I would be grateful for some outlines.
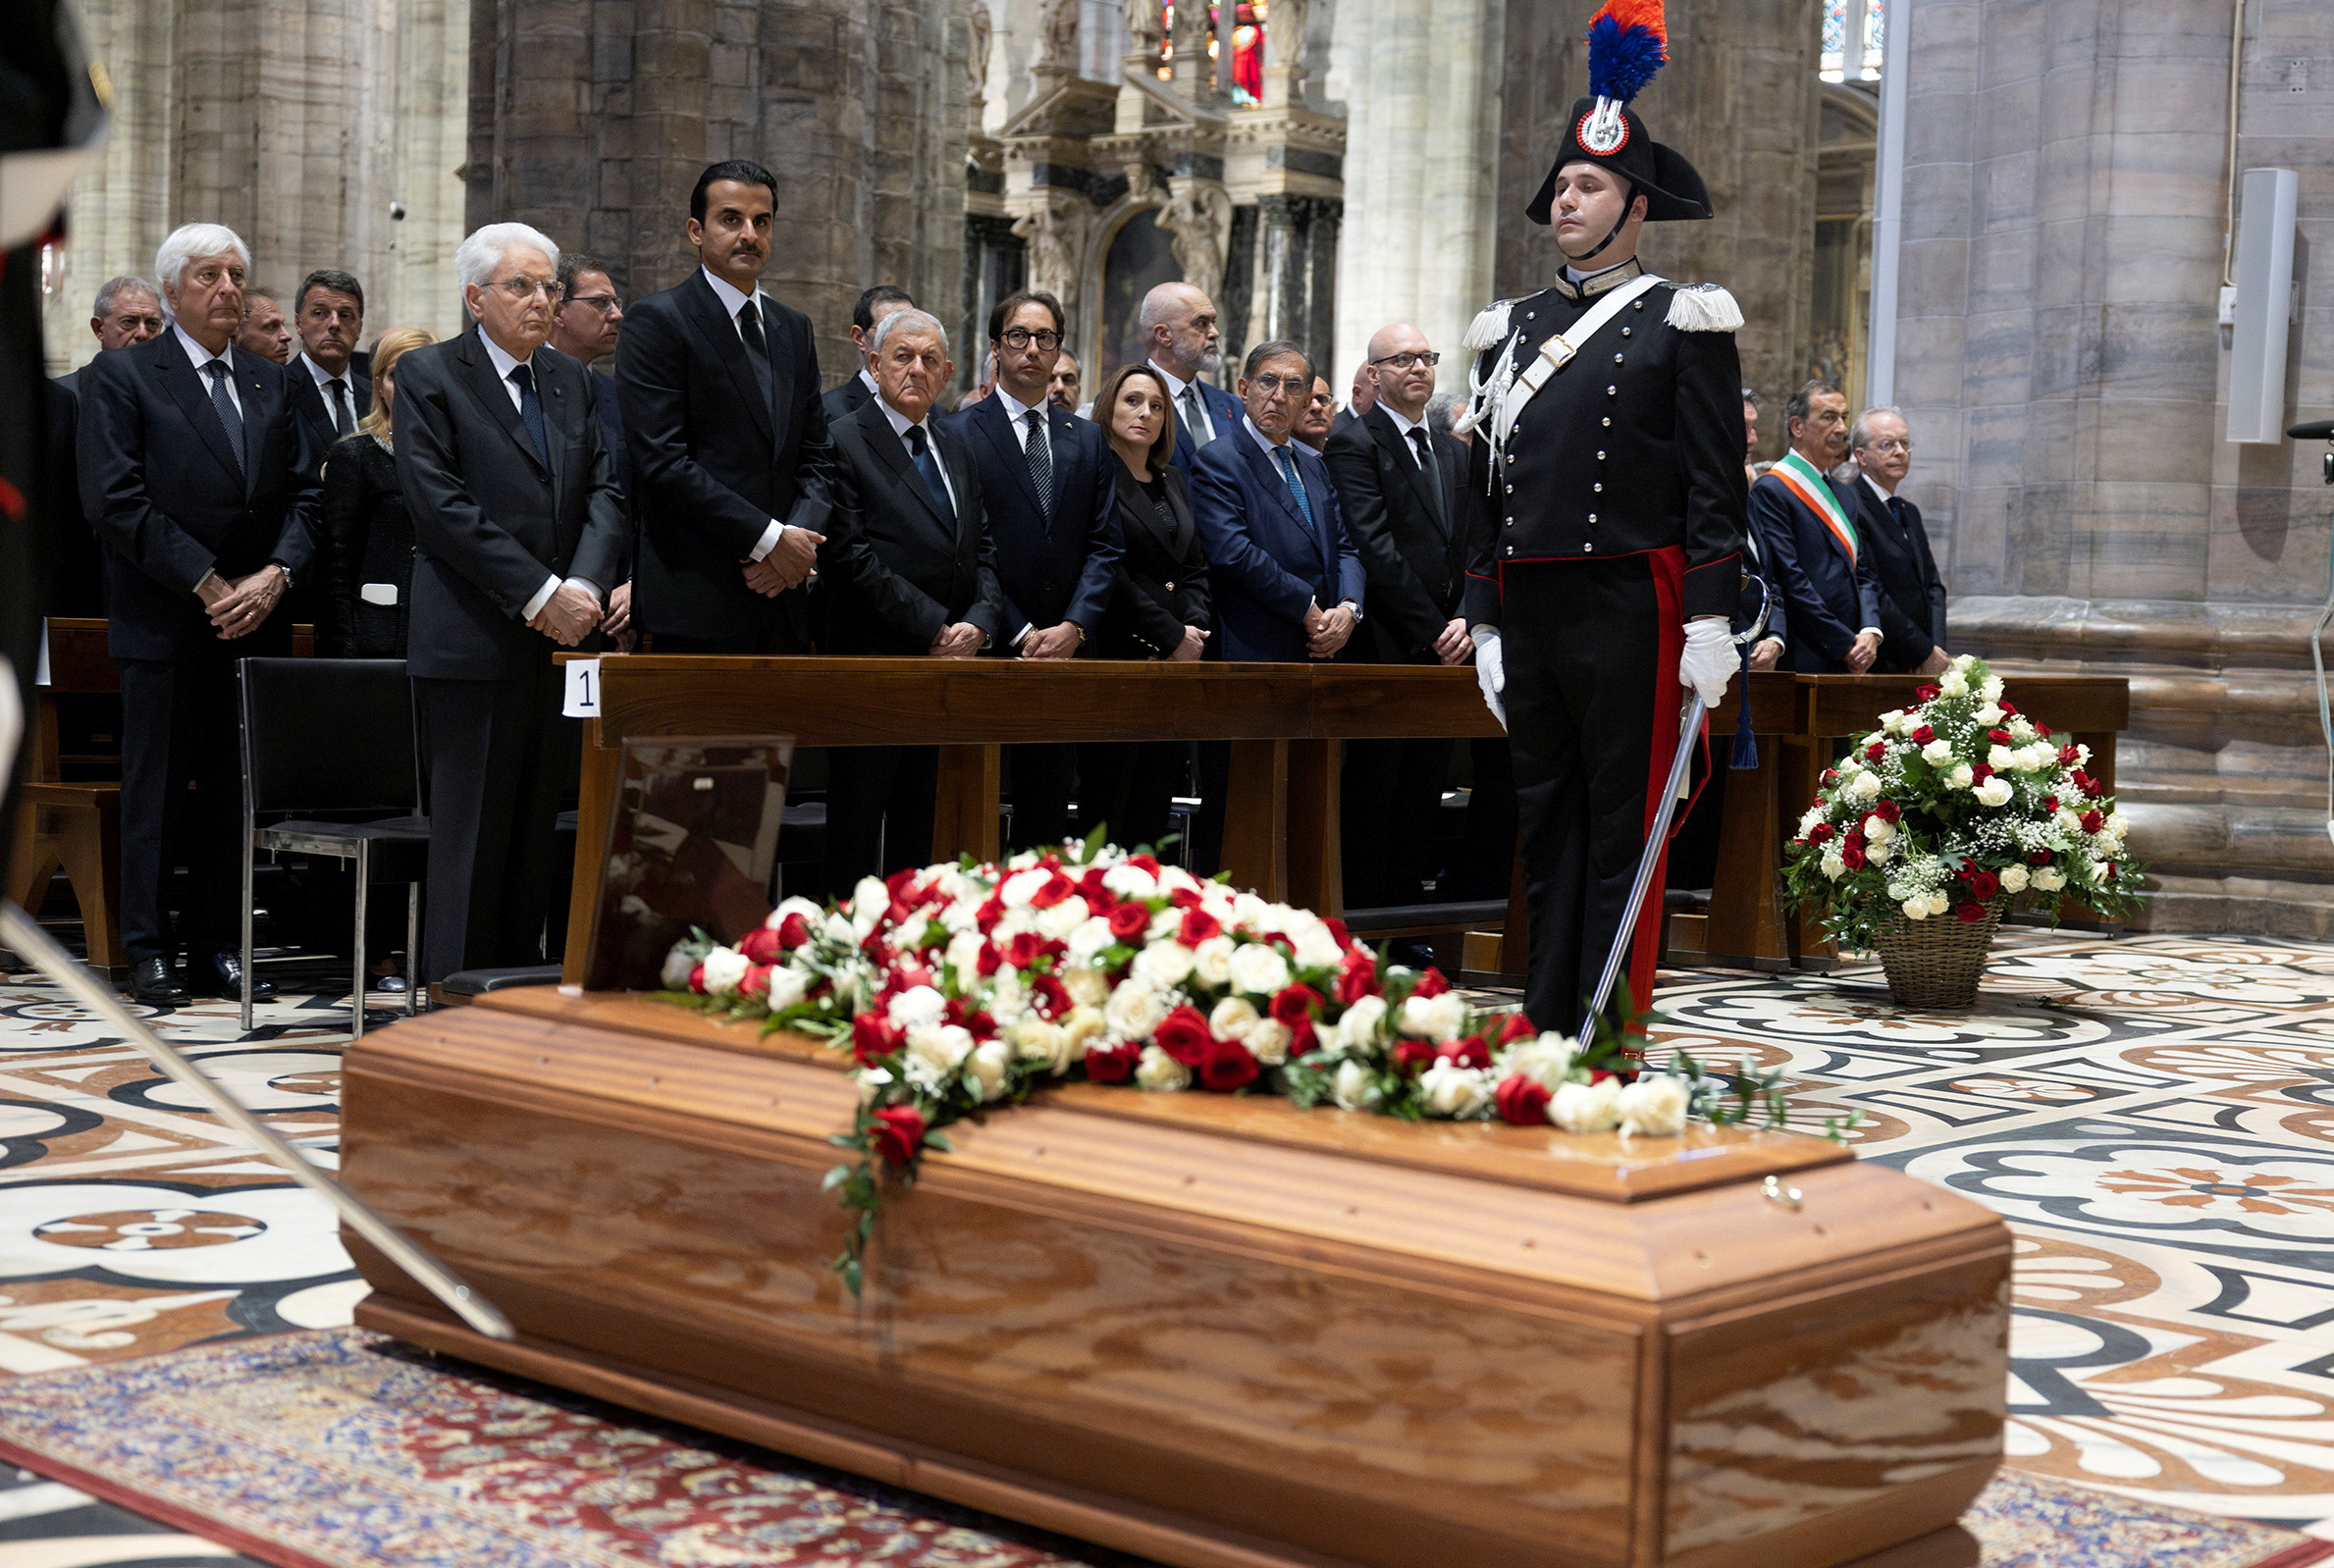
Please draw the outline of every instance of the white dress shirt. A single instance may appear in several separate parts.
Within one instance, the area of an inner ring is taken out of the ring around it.
[[[352,426],[358,416],[354,404],[353,369],[335,376],[303,352],[295,357],[295,361],[307,370],[316,386],[329,417],[336,413],[331,384],[340,381],[351,416]]]
[[[1859,468],[1860,477],[1865,484],[1870,487],[1881,499],[1884,510],[1888,501],[1893,498],[1893,491],[1887,488],[1871,473]]]
[[[704,266],[701,272],[719,299],[742,342],[745,339],[737,317],[751,298],[762,327],[766,346],[769,340],[771,300],[758,289],[751,297]],[[762,561],[778,543],[788,525],[772,517],[763,534],[749,552],[749,560]],[[870,380],[870,391],[875,391],[875,384]]]
[[[1251,416],[1246,416],[1243,421],[1246,431],[1264,450],[1276,473],[1283,473],[1277,457],[1279,451],[1293,445],[1293,439],[1276,444],[1261,431]],[[1323,498],[1308,488],[1306,492],[1307,505],[1313,509],[1317,527],[1318,510]],[[1361,621],[1362,614],[1360,605],[1354,601],[1348,599],[1341,601],[1341,606],[1352,610],[1356,625]],[[1333,592],[1336,586],[1334,574],[1330,586]]]
[[[872,396],[880,396],[880,386],[874,376],[863,364],[858,373],[858,379]]]
[[[1169,389],[1169,401],[1176,411],[1177,417],[1194,426],[1192,434],[1194,447],[1203,446],[1220,434],[1213,429],[1212,416],[1203,394],[1195,391],[1196,383],[1179,377],[1159,365],[1155,360],[1148,361],[1150,368],[1160,376]],[[1191,406],[1186,405],[1185,396],[1186,389],[1194,389]],[[1193,418],[1192,409],[1196,406],[1196,419]]]
[[[1004,389],[1000,383],[991,392],[991,396],[1001,403],[1007,415],[1009,427],[1013,430],[1017,443],[1026,453],[1029,437],[1027,417],[1033,410],[1044,408],[1047,404],[1032,405],[1023,403]]]
[[[242,410],[235,374],[235,365],[232,355],[232,342],[215,355],[187,333],[183,326],[173,322],[173,330],[195,369],[207,398],[213,382],[205,367],[214,360],[226,364],[228,372],[224,382],[230,397],[239,416]]]
[[[1413,430],[1427,430],[1430,445],[1432,441],[1432,432],[1423,419],[1414,421],[1409,419],[1389,401],[1381,397],[1374,406],[1383,410],[1396,425],[1405,449],[1423,470],[1416,447],[1408,439]]]
[[[881,407],[904,447],[908,449],[913,466],[914,448],[908,440],[908,432],[913,428],[924,429],[927,446],[932,453],[951,506],[961,518],[961,508],[944,455],[939,451],[928,419],[924,421],[911,421],[888,401],[878,398]]]
[[[478,336],[485,346],[498,380],[515,411],[523,413],[523,401],[518,386],[509,379],[511,371],[523,364],[531,365],[531,357],[521,360],[509,354],[481,326]],[[555,572],[547,576],[544,583],[521,608],[519,619],[530,622],[543,608],[563,582]],[[584,591],[598,603],[601,600],[601,591],[597,585],[578,577],[569,577],[563,581]],[[538,386],[539,404],[541,400],[541,392]]]

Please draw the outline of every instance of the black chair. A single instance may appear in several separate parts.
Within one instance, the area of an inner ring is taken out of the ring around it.
[[[408,884],[406,1016],[416,1013],[419,899],[426,868],[430,825],[418,814],[413,709],[405,662],[394,659],[250,658],[239,662],[246,834],[250,849],[353,862],[355,877],[352,1038],[365,1028],[367,899],[373,881]],[[241,1022],[244,1030],[252,1028],[253,858],[246,852],[243,862]]]

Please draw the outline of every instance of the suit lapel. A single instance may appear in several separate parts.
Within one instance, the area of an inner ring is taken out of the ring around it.
[[[156,341],[163,346],[152,357],[165,388],[230,476],[244,483],[248,464],[239,465],[227,432],[200,375],[195,371],[175,333],[167,333]]]
[[[564,378],[539,353],[532,359],[536,367],[538,394],[542,401],[551,473],[555,515],[564,494],[569,476],[565,459],[566,436],[570,422]]]
[[[751,411],[766,440],[773,439],[772,413],[747,359],[747,351],[732,320],[701,269],[691,273],[679,287],[681,303],[701,337],[728,373],[741,400]],[[774,354],[771,364],[773,392],[778,381]],[[765,340],[769,340],[769,327],[765,323]]]
[[[992,454],[998,470],[1010,475],[1029,506],[1036,510],[1040,504],[1025,447],[1020,444],[999,395],[993,394],[974,405],[972,426]]]
[[[464,334],[458,355],[471,381],[470,391],[526,459],[548,478],[552,472],[544,456],[538,452],[528,430],[504,382],[498,376],[482,340],[475,331]]]
[[[267,432],[274,421],[275,409],[255,369],[247,356],[238,355],[236,361],[238,366],[237,379],[243,417],[244,476],[246,497],[255,492]],[[285,385],[284,378],[278,377],[279,389]]]
[[[1398,430],[1390,416],[1374,406],[1362,417],[1378,444],[1390,454],[1399,471],[1405,472],[1412,491],[1426,509],[1429,518],[1448,540],[1451,531],[1437,488],[1440,480],[1443,454],[1438,451],[1436,470],[1431,475],[1418,464],[1415,451],[1405,435]]]
[[[878,399],[871,399],[856,417],[866,440],[894,483],[915,498],[936,530],[948,538],[953,536],[908,452],[906,443],[893,429]],[[961,502],[957,508],[960,525],[963,511]],[[942,462],[948,461],[943,447]]]
[[[1317,542],[1317,530],[1306,523],[1289,489],[1286,476],[1275,459],[1266,453],[1256,441],[1248,438],[1244,430],[1235,434],[1239,448],[1291,523],[1301,533]],[[1308,501],[1312,499],[1311,485],[1307,484]]]
[[[929,438],[937,449],[954,495],[955,527],[951,536],[960,543],[967,537],[969,507],[978,504],[979,469],[968,444],[959,443],[953,430],[944,431],[938,423],[927,421]]]

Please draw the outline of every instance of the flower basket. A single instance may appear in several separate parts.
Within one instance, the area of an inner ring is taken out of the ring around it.
[[[1892,999],[1902,1006],[1932,1011],[1966,1011],[1974,1006],[1980,977],[2000,922],[2010,901],[2007,895],[1996,895],[1978,919],[1910,919],[1900,915],[1880,924],[1871,941],[1879,954]]]
[[[2019,902],[2055,919],[2062,903],[2110,916],[2126,912],[2144,877],[2124,847],[2127,821],[2101,781],[2087,772],[2088,748],[2053,737],[2048,726],[2021,712],[1985,662],[1964,654],[1920,693],[1914,706],[1886,712],[1821,776],[1819,793],[1790,841],[1784,874],[1793,902],[1821,918],[1841,945],[1879,950],[1893,997],[1903,1006],[1967,1010],[1998,922]]]

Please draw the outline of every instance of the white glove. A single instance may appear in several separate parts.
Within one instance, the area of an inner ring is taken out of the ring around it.
[[[1507,723],[1502,696],[1505,685],[1504,666],[1501,640],[1497,631],[1486,627],[1478,627],[1471,633],[1475,651],[1474,659],[1480,689],[1486,706],[1506,731]]]
[[[1706,615],[1689,620],[1684,629],[1684,643],[1679,668],[1680,683],[1697,691],[1707,707],[1716,707],[1724,699],[1729,680],[1738,668],[1738,659],[1726,618]]]

